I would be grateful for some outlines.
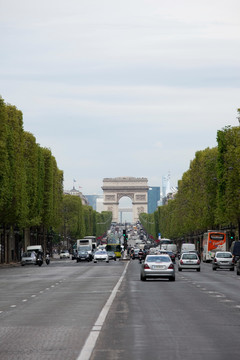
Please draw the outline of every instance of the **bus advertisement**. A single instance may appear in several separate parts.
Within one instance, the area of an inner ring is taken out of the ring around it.
[[[209,232],[204,233],[203,238],[203,251],[202,258],[204,262],[207,262],[212,261],[217,251],[226,251],[226,233],[222,231],[212,230],[207,231]]]

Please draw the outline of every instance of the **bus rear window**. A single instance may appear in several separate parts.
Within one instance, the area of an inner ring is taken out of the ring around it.
[[[213,240],[223,240],[224,238],[224,234],[210,234],[210,239]]]

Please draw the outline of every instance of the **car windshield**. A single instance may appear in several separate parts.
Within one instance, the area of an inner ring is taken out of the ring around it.
[[[168,262],[170,261],[169,257],[165,256],[150,256],[152,257],[147,257],[146,261],[149,262]]]
[[[232,258],[232,255],[229,253],[217,253],[216,257],[221,258]]]
[[[106,251],[97,251],[96,254],[101,255],[107,254],[106,253]]]
[[[29,257],[34,256],[34,253],[30,252],[24,252],[22,256],[23,257]]]
[[[184,254],[182,255],[182,259],[197,259],[197,255],[193,253],[189,254]]]

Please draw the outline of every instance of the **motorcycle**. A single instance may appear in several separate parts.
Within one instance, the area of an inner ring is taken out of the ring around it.
[[[43,262],[43,261],[42,257],[40,257],[38,256],[36,260],[36,265],[41,266],[42,266]]]
[[[143,260],[144,257],[143,254],[139,254],[139,263],[141,264]]]
[[[50,257],[47,253],[46,258],[46,264],[49,265],[50,263]]]

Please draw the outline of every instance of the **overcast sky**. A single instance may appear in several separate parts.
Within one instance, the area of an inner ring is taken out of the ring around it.
[[[57,0],[0,0],[0,31],[1,37],[0,60],[0,94],[6,102],[14,105],[24,113],[24,130],[33,133],[40,146],[50,148],[59,166],[64,172],[64,189],[71,189],[74,183],[85,194],[101,194],[102,178],[122,176],[147,177],[151,186],[162,186],[162,176],[171,173],[171,185],[176,186],[198,150],[216,146],[216,132],[228,125],[238,126],[237,111],[240,105],[240,0],[234,0]]]

